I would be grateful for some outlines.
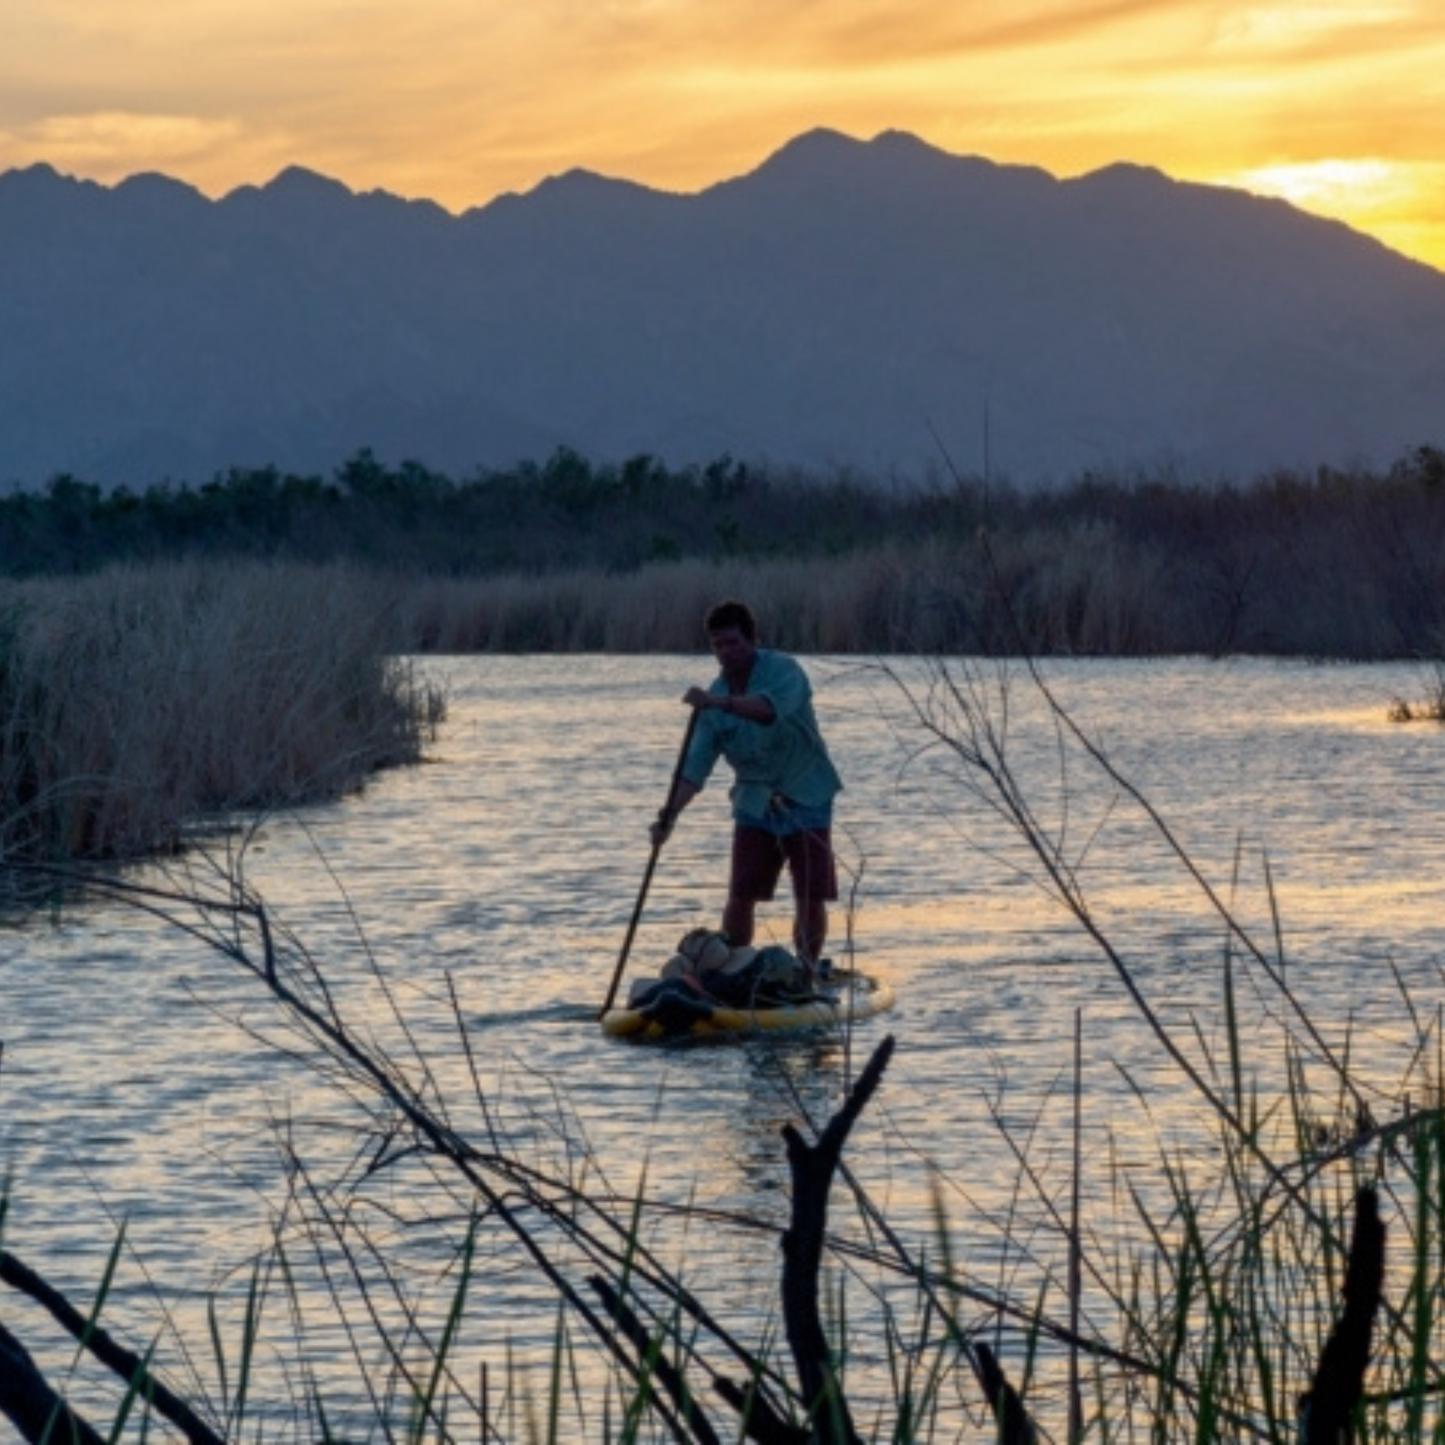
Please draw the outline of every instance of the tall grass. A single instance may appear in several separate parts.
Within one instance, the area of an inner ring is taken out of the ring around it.
[[[1345,1020],[1319,1018],[1291,981],[1265,870],[1272,933],[1258,938],[1228,901],[1240,878],[1210,879],[1153,806],[1060,706],[1035,664],[1024,665],[1057,736],[1062,790],[1054,796],[1013,770],[1008,741],[1016,708],[1008,671],[940,663],[913,699],[919,726],[958,762],[965,790],[1021,841],[1029,870],[1100,952],[1156,1044],[1156,1057],[1212,1124],[1204,1146],[1187,1143],[1178,1123],[1151,1125],[1149,1089],[1125,1071],[1138,1104],[1139,1122],[1117,1145],[1108,1187],[1134,1215],[1127,1254],[1096,1234],[1085,1249],[1085,1297],[1094,1320],[1114,1323],[1079,1344],[1094,1358],[1096,1409],[1090,1433],[1100,1439],[1224,1439],[1417,1441],[1443,1438],[1438,1379],[1423,1365],[1445,1346],[1445,1262],[1436,1221],[1445,1186],[1438,1149],[1445,1130],[1439,1080],[1445,1048],[1438,1011],[1400,989],[1403,1074],[1383,1072]],[[1107,818],[1130,831],[1132,849],[1171,859],[1223,941],[1214,988],[1190,987],[1216,999],[1215,1009],[1170,1007],[1168,971],[1154,965],[1169,947],[1121,917],[1106,924],[1088,889]],[[1333,1398],[1350,1332],[1363,1380],[1359,1397]],[[1388,1271],[1351,1240],[1368,1237],[1378,1208],[1390,1241]],[[1136,1132],[1143,1127],[1158,1133],[1153,1169],[1139,1163]],[[1042,1208],[1060,1237],[1071,1232],[1031,1170]],[[1099,783],[1097,822],[1088,819],[1083,782]],[[1361,1317],[1362,1279],[1373,1267],[1381,1275]],[[1335,1407],[1355,1416],[1351,1428],[1327,1421]],[[1062,1268],[1050,1288],[1066,1295]]]
[[[996,652],[1012,641],[997,603],[997,591],[977,547],[925,541],[908,546],[890,542],[842,556],[653,563],[634,571],[397,580],[405,629],[421,652],[691,652],[697,650],[705,610],[722,595],[746,596],[764,621],[767,643],[803,653]],[[1125,556],[1110,527],[1083,527],[1078,535],[1032,534],[996,544],[1030,641],[1043,653],[1127,654],[1156,651],[1172,637],[1183,651],[1201,651],[1212,634],[1206,619],[1190,620],[1186,607],[1160,608],[1167,567],[1163,555]]]
[[[777,597],[776,626],[795,603],[826,609],[826,622],[804,620],[784,645],[873,653],[900,647],[998,650],[996,581],[1007,584],[1033,653],[1252,653],[1371,659],[1425,654],[1445,615],[1445,452],[1425,444],[1384,470],[1277,471],[1243,483],[1190,484],[1167,471],[1085,475],[1030,491],[963,474],[917,480],[765,470],[724,460],[704,469],[671,470],[651,456],[600,466],[564,449],[545,462],[455,481],[411,462],[393,468],[362,452],[326,479],[238,469],[203,486],[107,492],[69,477],[56,478],[44,493],[0,496],[0,573],[77,575],[117,562],[286,558],[296,566],[344,562],[404,577],[457,579],[434,589],[412,646],[464,650],[563,650],[605,647],[650,650],[667,630],[645,619],[615,620],[635,604],[643,614],[693,600],[687,573],[737,579]],[[981,528],[992,537],[998,573],[981,568],[976,541]],[[789,578],[809,579],[801,597]]]
[[[282,545],[268,530],[275,488],[219,487],[193,503],[220,508],[222,519],[194,565],[244,576],[238,555],[262,575],[310,579],[321,590],[345,584],[368,593],[362,617],[395,603],[387,644],[397,652],[691,652],[703,610],[720,595],[746,595],[757,605],[776,645],[799,651],[1124,655],[1252,653],[1369,659],[1434,656],[1445,628],[1445,490],[1423,463],[1381,476],[1273,477],[1244,490],[1088,479],[1053,494],[984,493],[968,480],[927,491],[886,493],[856,482],[755,478],[678,481],[646,469],[640,491],[586,473],[578,501],[565,467],[553,478],[507,484],[503,506],[490,482],[466,490],[485,510],[431,516],[432,545],[421,545],[417,514],[456,496],[441,480],[384,475],[336,492],[333,506],[366,512],[365,544],[335,550],[355,571],[306,561],[305,539],[332,535],[319,520]],[[195,542],[182,507],[174,531],[160,529],[132,577],[165,576]],[[57,568],[67,556],[59,499],[11,499],[10,509],[47,518],[56,542],[36,564]],[[667,546],[615,548],[619,527],[643,537],[666,516]],[[259,554],[291,557],[285,567],[254,560]]]
[[[88,578],[0,583],[0,856],[116,857],[175,845],[196,820],[231,809],[291,803],[356,787],[374,769],[414,760],[442,716],[442,702],[398,655],[395,610],[365,577],[347,570],[195,564],[108,571]]]
[[[767,622],[768,643],[798,651],[841,652],[864,650],[888,637],[895,648],[917,624],[905,606],[916,562],[884,549],[839,561],[658,563],[625,575],[595,571],[539,576],[506,575],[489,578],[396,580],[401,623],[419,651],[447,653],[504,652],[692,653],[699,649],[704,613],[723,595],[746,595]],[[950,629],[933,629],[929,635],[957,634]]]
[[[1274,535],[1242,540],[1237,547],[1183,553],[1171,539],[1134,533],[1117,517],[990,529],[986,556],[976,537],[889,538],[830,557],[814,553],[652,562],[623,572],[600,569],[397,579],[408,635],[418,652],[678,652],[694,650],[705,606],[720,595],[746,595],[764,619],[770,642],[794,651],[869,654],[905,652],[1109,656],[1246,653],[1365,659],[1417,657],[1437,648],[1445,613],[1445,548],[1406,564],[1408,553],[1387,554],[1384,544],[1356,545],[1344,530],[1293,541]]]
[[[808,1117],[801,1103],[779,1142],[793,1171],[789,1224],[701,1214],[685,1201],[609,1189],[606,1167],[559,1118],[559,1167],[525,1151],[539,1133],[530,1117],[514,1134],[488,1091],[460,1008],[453,1047],[469,1061],[475,1097],[444,1099],[403,999],[366,948],[326,969],[234,878],[212,896],[161,893],[112,880],[100,885],[166,910],[246,974],[274,1006],[278,1046],[310,1059],[350,1112],[357,1139],[337,1173],[315,1172],[301,1121],[287,1121],[282,1138],[287,1178],[265,1289],[250,1288],[235,1346],[216,1344],[232,1386],[220,1392],[237,1433],[263,1387],[255,1341],[267,1316],[295,1322],[294,1355],[277,1366],[296,1393],[284,1438],[324,1437],[330,1387],[312,1371],[306,1327],[319,1305],[339,1316],[355,1359],[348,1394],[371,1401],[374,1434],[394,1439],[885,1441],[983,1440],[1408,1442],[1445,1438],[1440,1360],[1445,1350],[1445,1127],[1440,1109],[1445,1047],[1436,1010],[1401,994],[1401,1023],[1411,1036],[1404,1077],[1381,1076],[1344,1021],[1317,1018],[1293,986],[1275,937],[1256,938],[1225,898],[1234,879],[1212,881],[1180,845],[1165,820],[1056,703],[1040,673],[1030,678],[1058,735],[1058,780],[1020,777],[1009,750],[1021,703],[1008,670],[941,662],[912,698],[921,737],[958,760],[962,802],[984,807],[1014,834],[1032,877],[1076,920],[1154,1042],[1153,1059],[1201,1122],[1199,1136],[1182,1136],[1179,1113],[1155,1121],[1144,1081],[1125,1073],[1136,1107],[1108,1149],[1051,1153],[1048,1120],[1074,1120],[1078,1089],[1035,1101],[1032,1121],[986,1103],[972,1124],[1002,1130],[1018,1161],[1012,1206],[986,1217],[968,1203],[970,1180],[940,1177],[932,1235],[905,1237],[839,1154],[876,1147],[864,1110],[889,1087],[881,1048],[829,1120]],[[1130,815],[1132,847],[1152,836],[1197,895],[1221,934],[1216,988],[1183,1014],[1162,998],[1180,983],[1155,966],[1160,943],[1094,910],[1087,884],[1105,833],[1084,812]],[[699,1297],[674,1260],[723,1229],[782,1250],[779,1304],[753,1338],[738,1338],[721,1302]],[[559,1305],[551,1360],[531,1376],[481,1342],[488,1271],[516,1261],[544,1281]],[[1390,1241],[1380,1303],[1370,1300],[1362,1395],[1345,1397],[1352,1424],[1320,1434],[1325,1398],[1348,1371],[1334,1362],[1361,1257],[1352,1244],[1376,1207]],[[1084,1173],[1121,1222],[1079,1219],[1065,1203]],[[1000,1262],[990,1285],[973,1262],[979,1254]],[[1075,781],[1101,779],[1104,798]]]

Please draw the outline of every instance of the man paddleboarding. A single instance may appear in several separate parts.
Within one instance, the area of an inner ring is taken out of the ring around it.
[[[672,792],[651,830],[655,849],[670,837],[679,815],[704,788],[719,757],[726,759],[734,774],[731,798],[734,823],[729,889],[720,927],[734,948],[753,943],[757,905],[772,899],[785,862],[788,867],[795,901],[793,939],[798,955],[810,969],[822,956],[828,930],[827,905],[839,896],[831,838],[833,802],[842,785],[817,725],[808,675],[792,656],[759,646],[758,624],[749,606],[737,600],[726,600],[709,609],[704,621],[706,635],[721,672],[708,688],[690,687],[681,701],[696,712],[696,723]]]

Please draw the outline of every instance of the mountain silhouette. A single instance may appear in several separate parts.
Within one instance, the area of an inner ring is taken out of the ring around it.
[[[1178,182],[1145,167],[1117,164],[1076,179],[944,152],[896,131],[866,142],[821,130],[794,139],[752,172],[692,194],[671,194],[576,169],[457,216],[430,202],[361,193],[299,167],[212,201],[180,181],[144,174],[109,188],[37,166],[0,174],[0,484],[36,485],[62,470],[102,484],[205,479],[234,465],[328,472],[362,447],[460,475],[572,448],[601,461],[648,452],[673,465],[733,458],[886,478],[951,464],[1027,481],[1167,466],[1186,476],[1251,476],[1276,466],[1379,464],[1445,436],[1445,276],[1337,223],[1240,191]]]

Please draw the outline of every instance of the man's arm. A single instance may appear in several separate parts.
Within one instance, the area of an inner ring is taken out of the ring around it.
[[[719,695],[702,688],[694,686],[685,694],[683,702],[697,710],[714,709],[758,723],[771,724],[776,720],[776,712],[772,703],[766,696],[750,694],[738,695]]]
[[[667,804],[660,812],[650,831],[653,845],[658,848],[667,841],[680,814],[700,793],[702,789],[680,777]]]

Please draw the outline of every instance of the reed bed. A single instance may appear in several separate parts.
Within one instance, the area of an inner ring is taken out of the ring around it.
[[[371,579],[346,569],[195,564],[111,570],[89,577],[0,583],[0,857],[116,857],[173,847],[196,822],[239,808],[265,808],[330,795],[358,786],[374,769],[416,760],[443,715],[444,703],[398,655],[394,608]]]
[[[917,479],[770,470],[722,459],[706,468],[670,469],[651,456],[600,464],[562,448],[546,461],[455,480],[411,461],[392,467],[363,451],[326,478],[238,468],[203,485],[109,491],[63,476],[42,491],[0,497],[0,571],[19,576],[84,574],[114,563],[284,559],[298,566],[344,563],[419,583],[432,576],[458,581],[432,590],[414,647],[554,651],[615,645],[650,650],[664,625],[613,620],[619,606],[663,610],[692,595],[684,571],[760,583],[803,612],[826,608],[826,622],[805,621],[784,645],[877,653],[898,648],[998,651],[998,611],[976,541],[986,531],[1034,654],[1163,654],[1239,652],[1368,660],[1426,655],[1445,621],[1445,451],[1423,444],[1384,470],[1277,471],[1246,482],[1190,482],[1168,471],[1086,474],[1037,490],[956,472]],[[786,579],[794,570],[812,580],[801,594]]]
[[[1437,643],[1433,651],[1433,659],[1426,668],[1424,697],[1414,700],[1401,697],[1393,700],[1389,712],[1390,720],[1404,723],[1420,721],[1445,722],[1445,661],[1440,660],[1445,646]]]
[[[840,556],[656,562],[625,573],[601,570],[447,578],[355,567],[257,561],[158,563],[78,576],[0,581],[0,853],[39,852],[55,857],[125,856],[175,845],[196,822],[236,809],[284,805],[353,788],[376,768],[416,760],[443,712],[443,699],[419,681],[409,658],[425,653],[526,652],[692,653],[698,649],[704,611],[722,595],[745,595],[764,618],[766,643],[798,652],[832,654],[1150,654],[1168,642],[1202,653],[1251,640],[1236,590],[1176,574],[1167,551],[1125,539],[1117,522],[1093,521],[1064,530],[992,533],[964,549],[947,536],[905,545],[887,541]],[[1403,721],[1441,715],[1439,678],[1425,703],[1397,702],[1393,715]],[[1441,629],[1424,634],[1437,656]]]
[[[855,651],[865,638],[889,635],[888,619],[874,617],[871,628],[860,627],[860,613],[887,612],[907,564],[890,550],[837,563],[814,559],[796,562],[658,563],[626,575],[594,571],[560,575],[398,580],[400,620],[419,651],[445,653],[505,652],[693,653],[701,646],[703,615],[721,596],[744,595],[768,622],[768,642],[800,651],[839,652]]]
[[[937,541],[905,546],[889,543],[843,556],[654,563],[628,573],[603,572],[437,579],[396,579],[404,630],[421,653],[534,652],[686,653],[698,649],[703,614],[720,596],[744,596],[766,622],[768,643],[796,652],[857,654],[1001,651],[1016,643],[982,552]],[[1150,652],[1171,627],[1200,651],[1212,632],[1206,619],[1188,620],[1186,601],[1162,612],[1157,603],[1167,565],[1164,556],[1124,557],[1110,528],[1097,526],[1076,537],[1030,536],[994,545],[1028,638],[1038,652],[1125,655]]]
[[[887,541],[834,556],[798,555],[654,562],[626,571],[593,569],[436,578],[396,576],[407,634],[420,652],[686,652],[696,648],[700,619],[711,599],[745,595],[767,623],[769,642],[789,650],[819,653],[1020,654],[1040,656],[1282,655],[1367,659],[1428,657],[1439,644],[1445,593],[1445,551],[1432,558],[1429,585],[1414,591],[1380,568],[1362,576],[1359,559],[1330,547],[1308,554],[1263,540],[1231,565],[1184,560],[1163,541],[1133,536],[1116,520],[1092,520],[1067,526],[991,531],[966,541],[948,537]]]

